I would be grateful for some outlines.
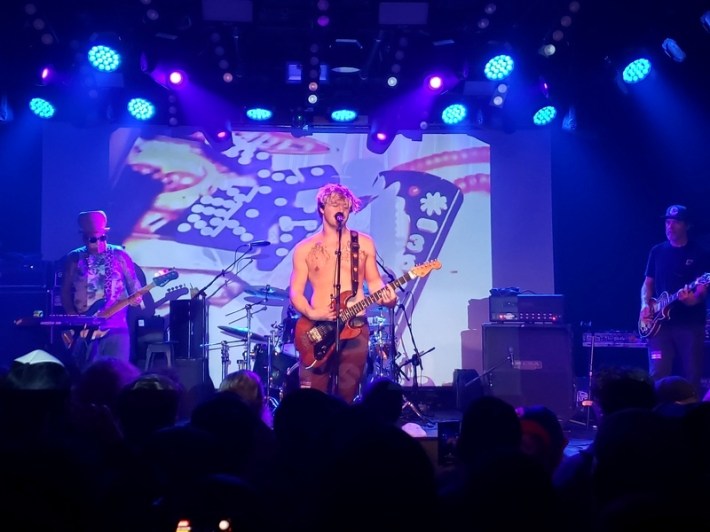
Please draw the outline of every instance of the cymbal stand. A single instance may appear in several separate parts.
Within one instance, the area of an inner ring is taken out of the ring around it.
[[[401,370],[406,365],[411,364],[413,368],[412,395],[413,401],[404,394],[404,403],[402,409],[409,408],[413,411],[417,418],[427,424],[433,423],[432,421],[425,417],[422,413],[418,405],[419,386],[418,381],[418,375],[417,368],[422,367],[421,358],[435,349],[435,346],[422,353],[419,352],[414,337],[410,320],[403,304],[398,304],[403,312],[406,321],[414,351],[412,357],[403,364],[397,367]]]
[[[228,374],[228,369],[231,362],[229,356],[229,347],[227,341],[221,341],[221,352],[222,374],[222,380],[224,381]]]
[[[252,334],[251,329],[252,316],[253,316],[251,303],[244,306],[246,310],[247,327],[246,352],[247,365],[246,369],[253,370],[253,366],[250,365],[251,344],[252,344],[251,338]]]
[[[267,310],[267,307],[265,306],[253,312],[253,304],[246,304],[243,308],[227,313],[226,317],[245,310],[247,314],[229,322],[231,324],[240,321],[245,318],[247,319],[247,327],[246,350],[244,355],[245,363],[245,369],[253,370],[249,363],[250,355],[252,350],[251,345],[252,344],[251,337],[252,336],[251,327],[252,317],[258,313]]]

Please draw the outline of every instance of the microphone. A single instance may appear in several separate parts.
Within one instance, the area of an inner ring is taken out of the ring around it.
[[[341,212],[337,212],[335,215],[336,222],[339,224],[342,224],[344,220],[344,214]]]
[[[271,245],[271,242],[270,242],[266,240],[257,240],[249,243],[250,248],[251,247],[263,247]]]

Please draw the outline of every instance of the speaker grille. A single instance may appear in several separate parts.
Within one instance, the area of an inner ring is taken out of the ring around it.
[[[574,377],[572,355],[572,334],[569,325],[525,324],[483,324],[483,358],[484,372],[488,372],[485,381],[491,394],[507,401],[516,406],[526,406],[541,405],[550,408],[562,419],[569,419],[574,411]]]

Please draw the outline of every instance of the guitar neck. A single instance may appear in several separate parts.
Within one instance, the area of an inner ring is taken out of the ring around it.
[[[667,299],[660,303],[659,304],[658,311],[664,310],[664,308],[678,300],[680,292],[684,289],[681,288],[676,292],[671,295],[669,295]],[[689,290],[693,291],[696,287],[698,283],[697,279],[688,285]]]
[[[98,316],[104,318],[109,318],[121,310],[129,304],[133,298],[137,296],[141,296],[148,292],[156,286],[155,282],[151,282],[151,283],[141,288],[128,297],[120,300],[98,313]]]
[[[362,300],[341,312],[340,319],[345,322],[349,320],[368,307],[373,304],[382,297],[388,288],[400,288],[407,282],[413,279],[413,274],[409,272],[407,273],[384,286],[384,287],[368,296]]]

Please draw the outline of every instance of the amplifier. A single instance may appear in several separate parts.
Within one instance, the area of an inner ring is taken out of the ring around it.
[[[560,294],[508,294],[504,295],[492,295],[489,299],[490,322],[535,323],[562,323],[564,319],[564,296]]]

